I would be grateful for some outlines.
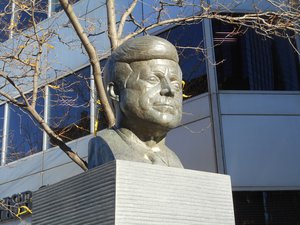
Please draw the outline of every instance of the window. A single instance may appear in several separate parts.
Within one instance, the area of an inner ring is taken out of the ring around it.
[[[52,0],[51,5],[52,3],[52,12],[58,12],[62,10],[62,8],[59,2],[59,0]],[[69,0],[69,3],[74,4],[80,0]]]
[[[247,191],[243,192],[233,192],[233,196],[235,217],[236,225],[295,225],[300,224],[300,191],[254,191],[252,192]]]
[[[89,86],[90,78],[90,68],[89,66],[75,73],[58,80],[49,85],[49,123],[51,128],[66,142],[90,134],[90,108],[89,104],[90,100],[90,90]],[[43,138],[43,132],[37,123],[28,115],[26,111],[14,105],[10,104],[9,107],[8,130],[6,163],[8,163],[33,154],[42,150]],[[39,89],[36,110],[43,118],[44,112],[44,93]],[[0,143],[2,146],[2,131],[4,119],[4,104],[0,108]],[[30,99],[30,94],[25,95]],[[18,100],[21,101],[20,97]]]
[[[158,35],[169,40],[173,44],[177,47],[178,52],[180,59],[179,63],[183,73],[183,79],[185,83],[183,90],[183,93],[187,96],[183,99],[186,99],[203,93],[208,91],[205,56],[202,50],[204,49],[202,23],[197,24],[185,25],[175,27]]]
[[[264,211],[262,192],[233,192],[234,209],[236,225],[263,225],[265,224]]]
[[[1,0],[0,3],[0,38],[0,42],[4,42],[5,41],[9,38],[9,32],[8,27],[10,26],[11,14],[11,5],[9,0]],[[1,15],[3,12],[4,14],[5,15]]]
[[[33,154],[42,150],[43,133],[36,121],[35,121],[23,110],[14,105],[9,105],[9,119],[8,134],[7,151],[6,162],[8,163],[19,159]],[[43,95],[41,91],[40,91],[38,96],[36,109],[39,114],[43,115],[44,101]]]
[[[50,99],[50,125],[53,130],[66,142],[70,141],[89,134],[90,132],[90,108],[89,104],[90,100],[90,90],[89,86],[90,78],[90,68],[89,66],[75,73],[58,80],[49,85]]]
[[[34,9],[33,7],[32,9],[31,2],[32,1],[24,0],[19,0],[16,5],[15,14],[15,18],[17,26],[17,30],[20,31],[31,27],[33,24],[32,18],[34,17],[35,22],[38,23],[43,20],[47,18],[48,11],[47,8],[48,4],[48,0],[36,0]],[[23,9],[25,8],[26,10]]]
[[[213,19],[213,28],[218,80],[219,89],[224,90],[300,90],[300,72],[298,56],[288,40],[283,38],[272,36],[272,38],[265,37],[256,33],[254,29],[239,28],[233,25],[224,23]],[[295,45],[294,40],[290,41]]]

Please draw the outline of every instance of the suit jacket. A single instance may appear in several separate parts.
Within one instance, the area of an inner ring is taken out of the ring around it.
[[[93,138],[89,141],[88,150],[88,165],[89,169],[96,167],[110,161],[117,160],[123,160],[141,162],[152,164],[156,164],[173,167],[177,167],[181,168],[183,167],[180,161],[174,152],[165,146],[164,151],[156,152],[150,151],[146,149],[140,148],[137,144],[133,143],[128,144],[129,140],[125,141],[114,129],[106,129],[99,132],[97,136]]]

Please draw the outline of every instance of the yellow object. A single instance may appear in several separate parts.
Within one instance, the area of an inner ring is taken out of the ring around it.
[[[188,95],[182,94],[183,98],[188,98],[192,96],[190,95]]]
[[[193,95],[187,95],[183,93],[183,95],[182,93],[183,98],[188,98],[192,96]],[[182,81],[182,89],[183,89],[185,85],[185,81],[183,79]]]
[[[32,210],[30,209],[26,206],[20,206],[18,209],[18,214],[17,212],[16,217],[20,218],[18,217],[24,214],[28,213],[32,214]],[[21,211],[21,209],[24,209],[24,211]]]
[[[98,119],[95,120],[94,129],[94,136],[98,135],[97,134],[98,122],[99,124]]]
[[[49,84],[48,86],[53,89],[59,89],[61,87],[56,85],[51,85]]]
[[[99,119],[100,109],[101,108],[99,108],[96,115],[94,127],[94,136],[98,135],[97,134],[97,131],[99,122],[98,117]],[[97,105],[101,105],[101,101],[98,99],[96,102]]]
[[[54,49],[54,46],[47,43],[45,44],[47,48]]]
[[[8,28],[9,30],[14,29],[17,25],[13,20]]]

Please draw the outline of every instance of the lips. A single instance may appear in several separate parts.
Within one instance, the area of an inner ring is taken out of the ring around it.
[[[152,105],[157,106],[169,106],[174,107],[174,104],[168,103],[157,103],[157,102]]]
[[[153,108],[159,111],[164,112],[174,112],[176,108],[174,104],[164,103],[154,103],[153,106]]]

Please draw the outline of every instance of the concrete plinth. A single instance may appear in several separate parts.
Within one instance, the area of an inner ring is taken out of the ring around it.
[[[231,187],[229,176],[190,170],[157,166],[148,164],[125,161],[115,161],[93,169],[89,171],[58,183],[41,189],[33,194],[33,215],[32,224],[37,225],[77,225],[190,225],[234,225],[234,218]]]

